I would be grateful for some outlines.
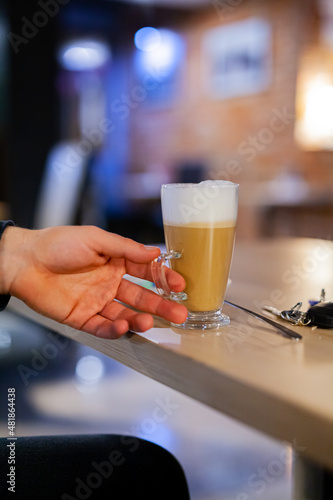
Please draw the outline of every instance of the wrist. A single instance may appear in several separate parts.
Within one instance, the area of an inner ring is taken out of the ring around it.
[[[21,260],[20,255],[24,247],[24,242],[21,234],[26,232],[26,230],[12,226],[7,226],[2,235],[0,241],[0,295],[5,295],[9,294],[12,295],[13,284],[19,272]]]

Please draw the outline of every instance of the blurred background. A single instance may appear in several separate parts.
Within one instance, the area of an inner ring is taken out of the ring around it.
[[[1,5],[0,80],[1,84],[0,117],[0,202],[2,217],[12,217],[18,224],[28,227],[41,227],[58,224],[89,223],[147,242],[163,240],[159,199],[160,185],[165,182],[228,179],[240,184],[240,208],[237,237],[241,239],[290,235],[327,238],[331,235],[332,216],[333,100],[333,9],[331,0],[112,0],[2,0]]]
[[[160,185],[166,182],[197,182],[204,179],[226,179],[241,184],[237,240],[284,236],[332,237],[333,205],[333,1],[324,0],[0,0],[0,219],[11,218],[19,225],[36,228],[62,224],[94,224],[146,243],[164,242],[160,209]],[[181,461],[189,481],[192,499],[205,500],[251,498],[290,499],[290,460],[263,490],[253,488],[259,473],[291,450],[282,443],[277,443],[81,345],[56,336],[6,310],[0,317],[0,435],[6,435],[6,387],[17,387],[17,435],[96,432],[126,432],[150,439],[171,450]],[[168,398],[178,407],[166,422],[158,425],[151,419],[158,401]]]

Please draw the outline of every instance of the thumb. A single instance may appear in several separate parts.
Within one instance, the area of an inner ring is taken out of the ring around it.
[[[119,235],[102,230],[102,229],[97,228],[95,241],[97,245],[96,251],[107,256],[126,259],[138,263],[146,263],[150,262],[159,256],[160,250],[158,247],[146,246],[131,239],[123,237]]]

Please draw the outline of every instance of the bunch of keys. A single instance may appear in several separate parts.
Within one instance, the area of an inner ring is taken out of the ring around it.
[[[306,326],[306,325],[319,327],[320,328],[333,328],[333,302],[329,301],[326,301],[325,289],[322,289],[320,299],[309,301],[310,305],[306,312],[300,310],[302,306],[302,302],[298,302],[290,309],[281,311],[273,307],[265,306],[263,309],[285,320],[290,322],[294,325]]]

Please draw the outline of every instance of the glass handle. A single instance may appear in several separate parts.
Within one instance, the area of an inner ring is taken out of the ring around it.
[[[166,275],[165,269],[167,262],[173,259],[177,259],[181,257],[181,253],[172,251],[166,253],[162,253],[159,257],[152,262],[151,266],[151,270],[153,278],[154,283],[159,294],[163,297],[177,302],[182,301],[187,299],[187,294],[184,292],[177,293],[170,290],[167,280]]]

